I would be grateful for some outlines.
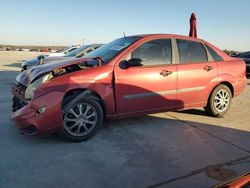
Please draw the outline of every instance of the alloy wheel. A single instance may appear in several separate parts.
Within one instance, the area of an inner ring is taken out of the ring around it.
[[[224,89],[220,89],[220,91],[219,89],[215,95],[214,102],[214,106],[217,111],[221,113],[222,112],[223,112],[229,107],[230,103],[230,95],[228,91]]]
[[[78,104],[77,104],[66,112],[63,119],[63,125],[65,129],[70,135],[77,136],[83,136],[87,134],[92,131],[95,127],[97,123],[97,113],[95,109],[92,105],[85,103],[80,103]]]

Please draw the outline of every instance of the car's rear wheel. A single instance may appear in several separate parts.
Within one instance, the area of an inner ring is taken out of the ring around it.
[[[225,84],[220,84],[213,90],[210,96],[206,108],[205,106],[205,111],[209,113],[211,115],[217,117],[221,117],[230,109],[232,98],[232,93],[228,86],[224,85]]]
[[[74,99],[63,107],[63,126],[62,135],[66,138],[72,141],[82,141],[86,140],[94,135],[98,130],[101,126],[103,122],[103,111],[102,107],[99,102],[90,97],[86,97],[77,99],[79,98]]]

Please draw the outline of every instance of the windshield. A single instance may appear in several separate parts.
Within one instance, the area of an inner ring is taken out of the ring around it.
[[[129,46],[141,38],[137,36],[132,36],[134,37],[125,37],[117,39],[105,45],[104,45],[97,49],[84,56],[84,57],[89,58],[99,57],[106,63],[111,60],[111,59],[117,55]]]
[[[86,45],[82,46],[70,52],[66,55],[64,56],[67,57],[74,57],[78,55],[80,53],[86,49],[90,47],[90,45]]]

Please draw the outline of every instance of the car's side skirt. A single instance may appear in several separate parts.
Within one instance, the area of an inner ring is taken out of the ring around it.
[[[206,88],[204,87],[206,86],[200,86],[198,87],[186,88],[174,90],[170,90],[154,92],[149,92],[136,94],[126,95],[123,97],[127,100],[137,99],[139,98],[150,97],[159,95],[163,96],[175,94],[180,93],[191,92],[200,91]]]

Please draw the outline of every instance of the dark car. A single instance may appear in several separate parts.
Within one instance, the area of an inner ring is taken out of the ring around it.
[[[22,71],[29,69],[33,67],[41,64],[50,63],[55,61],[64,60],[68,60],[74,58],[80,58],[98,48],[103,45],[101,44],[92,44],[90,45],[84,45],[74,50],[63,56],[47,56],[41,55],[36,58],[35,58],[28,60],[24,61],[21,66],[22,70],[21,68]]]
[[[244,59],[244,60],[246,64],[246,75],[249,79],[250,77],[250,51],[242,53],[241,53],[233,57],[241,58]]]

